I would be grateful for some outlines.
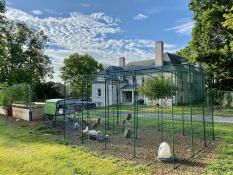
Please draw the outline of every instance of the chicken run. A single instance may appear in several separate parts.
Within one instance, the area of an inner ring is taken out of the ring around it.
[[[162,166],[175,168],[184,161],[190,160],[202,150],[213,143],[214,137],[214,122],[212,110],[212,91],[210,87],[206,85],[205,72],[200,68],[189,65],[182,65],[177,66],[173,65],[160,68],[136,71],[102,72],[96,75],[80,75],[81,79],[79,86],[80,91],[74,95],[73,90],[73,82],[68,79],[65,83],[65,101],[72,99],[79,99],[83,106],[81,110],[74,110],[74,113],[68,113],[64,112],[64,122],[65,120],[64,135],[65,139],[70,143],[76,145],[82,145],[104,154],[147,163],[160,163]],[[170,84],[174,84],[175,88],[167,89],[168,86],[158,85],[151,91],[156,91],[158,98],[154,99],[145,95],[140,92],[140,88],[145,86],[147,80],[157,77],[161,77],[162,80],[170,80]],[[158,152],[162,144],[171,150],[169,161],[158,160]],[[96,103],[95,107],[91,108],[85,108],[85,103]],[[159,94],[166,91],[168,95],[159,97]],[[126,83],[127,79],[128,85]]]

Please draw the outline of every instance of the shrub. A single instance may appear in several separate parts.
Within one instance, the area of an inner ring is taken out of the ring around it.
[[[10,86],[5,85],[7,84],[4,84],[0,85],[0,105],[6,107],[10,105],[14,102],[22,104],[28,104],[28,99],[29,95],[28,86],[25,84],[17,84]]]

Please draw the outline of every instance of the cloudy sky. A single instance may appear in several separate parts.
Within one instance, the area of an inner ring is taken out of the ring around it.
[[[23,22],[36,29],[45,31],[49,38],[48,48],[46,50],[46,54],[51,58],[56,73],[54,77],[54,81],[59,81],[59,70],[63,63],[63,59],[76,52],[80,54],[90,54],[98,61],[106,64],[117,65],[117,58],[122,56],[126,57],[127,62],[135,60],[150,59],[154,57],[154,42],[157,40],[163,40],[165,43],[165,51],[173,53],[182,48],[191,40],[191,31],[193,26],[192,15],[188,8],[188,0],[165,0],[161,1],[157,0],[6,0],[7,7],[7,11],[6,15],[9,19],[16,20]]]

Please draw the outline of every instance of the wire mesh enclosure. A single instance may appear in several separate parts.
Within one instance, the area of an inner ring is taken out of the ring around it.
[[[79,81],[66,80],[66,97],[64,101],[64,106],[68,106],[64,112],[65,126],[65,137],[71,144],[82,144],[92,149],[116,156],[129,159],[133,158],[144,162],[153,162],[157,161],[157,156],[160,144],[165,141],[170,146],[171,152],[171,162],[174,167],[183,161],[189,160],[214,140],[214,123],[212,109],[212,104],[211,91],[206,84],[205,72],[201,69],[192,65],[168,65],[151,69],[128,71],[114,69],[114,67],[107,69],[96,75],[79,75]],[[73,112],[68,112],[71,108]]]

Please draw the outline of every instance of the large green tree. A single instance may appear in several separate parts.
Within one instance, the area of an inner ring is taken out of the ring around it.
[[[52,76],[53,71],[50,59],[44,54],[44,50],[47,45],[47,36],[41,31],[37,31],[28,27],[27,25],[7,20],[4,16],[1,18],[0,31],[0,82],[5,82],[8,84],[25,83],[34,85],[44,80],[48,76]],[[3,1],[0,1],[0,8],[2,15],[5,10]]]
[[[225,21],[223,22],[223,26],[229,28],[227,29],[233,30],[233,5],[232,8],[225,13],[224,15]],[[233,52],[233,41],[231,41],[231,49]],[[233,39],[233,33],[230,33],[231,38]]]
[[[47,76],[51,76],[53,71],[50,60],[47,55],[44,54],[44,50],[47,44],[47,38],[45,34],[41,31],[36,31],[27,27],[25,24],[19,24],[9,23],[7,32],[5,34],[5,51],[7,54],[7,56],[1,59],[0,69],[1,71],[0,81],[7,82],[8,84],[21,83],[23,82],[31,84],[35,84],[41,81]]]
[[[4,0],[0,0],[0,13],[4,13],[5,9],[5,1]],[[2,16],[2,15],[1,14],[1,16]]]
[[[177,88],[174,84],[170,77],[162,76],[154,76],[156,77],[152,77],[145,80],[144,84],[138,87],[139,94],[142,95],[146,96],[148,98],[152,101],[155,101],[160,99],[164,99],[164,102],[166,102],[166,100],[176,94]],[[167,105],[165,104],[164,104],[165,106]]]
[[[231,49],[232,33],[232,29],[226,27],[221,24],[225,21],[224,14],[231,8],[233,4],[232,0],[217,0],[190,0],[190,8],[194,14],[193,18],[195,22],[195,26],[192,32],[192,38],[191,42],[187,46],[187,47],[178,52],[179,55],[188,57],[189,61],[193,63],[199,63],[199,65],[203,67],[208,74],[209,80],[214,79],[214,87],[221,89],[233,89],[233,85],[229,83],[225,84],[233,80],[233,71],[229,65],[233,65],[233,54]]]
[[[79,97],[84,94],[85,98],[89,98],[91,93],[91,82],[94,77],[96,77],[94,75],[103,69],[103,68],[102,64],[100,64],[93,58],[89,55],[80,55],[77,53],[70,55],[69,58],[64,59],[64,66],[61,71],[61,76],[63,80],[70,84],[71,92],[72,90],[72,95]]]

